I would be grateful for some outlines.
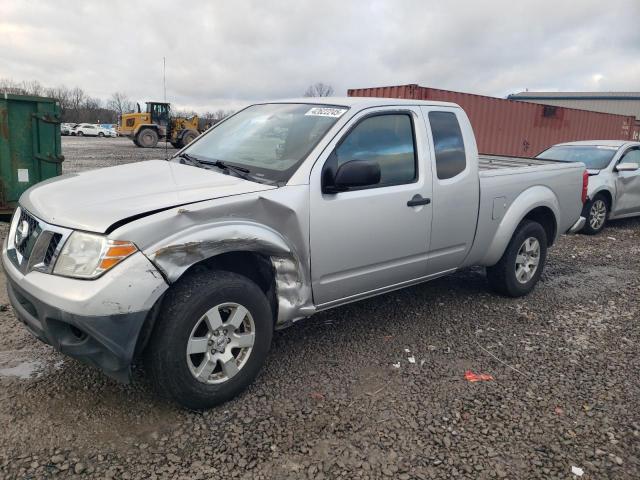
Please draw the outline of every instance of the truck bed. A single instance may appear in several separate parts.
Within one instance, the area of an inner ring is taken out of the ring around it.
[[[553,164],[557,163],[556,161],[533,158],[505,156],[489,155],[479,155],[479,167],[480,171],[513,168],[518,168]]]

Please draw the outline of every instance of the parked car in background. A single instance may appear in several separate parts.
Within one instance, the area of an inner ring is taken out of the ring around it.
[[[588,200],[585,204],[582,215],[588,219],[582,231],[588,234],[597,234],[604,228],[607,220],[630,217],[640,215],[640,142],[632,142],[620,140],[593,140],[558,144],[553,146],[536,156],[541,159],[551,159],[566,162],[581,162],[587,167],[589,175],[588,191],[587,192]]]
[[[116,131],[114,129],[101,126],[98,126],[98,136],[101,137],[116,137],[117,135]]]
[[[529,293],[541,277],[549,248],[561,234],[581,228],[587,175],[583,164],[508,157],[479,157],[473,131],[465,112],[455,104],[432,101],[325,97],[253,105],[215,125],[170,161],[153,160],[75,174],[35,186],[22,195],[1,253],[10,298],[17,316],[37,338],[72,356],[100,368],[116,379],[128,381],[134,354],[142,355],[157,390],[189,408],[206,408],[230,399],[251,383],[267,357],[274,330],[318,312],[439,277],[473,265],[485,266],[491,289],[515,298]]]
[[[79,136],[99,136],[99,128],[96,124],[81,123],[76,126],[71,132],[72,135]]]

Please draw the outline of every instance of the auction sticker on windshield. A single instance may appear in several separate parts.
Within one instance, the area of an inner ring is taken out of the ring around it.
[[[348,109],[335,108],[319,107],[314,107],[305,113],[305,116],[320,116],[327,117],[338,118],[344,114]]]

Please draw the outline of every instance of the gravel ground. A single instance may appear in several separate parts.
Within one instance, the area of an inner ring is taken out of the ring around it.
[[[326,312],[275,334],[272,352],[259,378],[242,396],[218,408],[202,413],[184,411],[155,397],[141,370],[136,368],[134,384],[125,387],[108,379],[98,371],[67,358],[32,338],[12,315],[3,289],[0,305],[0,476],[8,478],[244,478],[248,479],[457,478],[577,478],[571,467],[580,468],[584,479],[640,479],[640,364],[637,346],[640,337],[638,293],[640,286],[640,220],[616,221],[599,237],[564,236],[551,251],[543,279],[531,296],[511,300],[488,293],[482,269],[470,269],[436,281]],[[103,145],[119,151],[105,154],[121,163],[144,151],[128,145],[122,139],[104,140],[68,139],[64,147],[71,169],[102,165]],[[465,379],[466,370],[492,375],[495,380],[472,383]],[[71,153],[76,144],[83,150]]]
[[[124,164],[142,160],[159,159],[165,159],[165,144],[160,142],[156,148],[146,149],[136,147],[131,140],[125,137],[107,138],[66,136],[62,140],[62,152],[65,157],[63,164],[63,173],[74,173],[92,169]],[[174,155],[177,151],[167,142],[167,152],[168,156]]]

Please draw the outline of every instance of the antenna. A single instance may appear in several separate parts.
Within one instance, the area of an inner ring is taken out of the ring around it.
[[[168,161],[168,152],[167,148],[168,136],[170,132],[171,124],[171,120],[170,116],[167,120],[167,124],[165,134],[165,160]],[[166,57],[163,56],[163,100],[166,105]]]

